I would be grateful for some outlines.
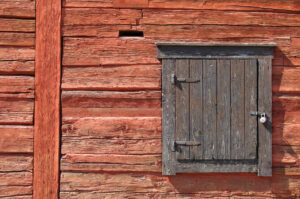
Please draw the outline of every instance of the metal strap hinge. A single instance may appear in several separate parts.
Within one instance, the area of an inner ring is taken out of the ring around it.
[[[186,146],[198,146],[202,144],[200,142],[192,141],[173,141],[172,146],[172,150],[173,152],[176,151],[176,147],[179,145]]]
[[[172,84],[176,84],[176,82],[189,83],[195,83],[200,82],[200,79],[188,78],[180,78],[176,77],[176,76],[175,74],[171,74],[171,82]]]

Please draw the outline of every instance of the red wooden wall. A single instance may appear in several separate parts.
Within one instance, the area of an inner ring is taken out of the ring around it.
[[[39,13],[47,13],[50,17],[39,15],[38,46],[43,48],[35,54],[35,0],[0,0],[0,197],[15,198],[32,198],[33,191],[36,198],[58,198],[57,186],[60,185],[60,198],[296,198],[300,197],[300,24],[300,2],[296,0],[227,0],[223,1],[213,0],[202,1],[182,0],[62,0],[62,13],[60,13],[60,3],[50,4],[57,1],[36,0]],[[273,63],[273,177],[258,177],[254,174],[182,174],[171,177],[161,176],[161,63],[156,57],[156,47],[154,43],[159,41],[214,42],[278,42]],[[52,134],[51,126],[56,128],[60,123],[56,116],[60,111],[58,100],[46,110],[55,112],[56,121],[46,116],[49,128],[43,124],[33,120],[34,115],[43,118],[43,106],[47,106],[47,102],[42,100],[54,94],[54,101],[59,95],[58,81],[47,72],[47,63],[56,62],[48,67],[50,72],[59,70],[59,34],[59,18],[61,14],[62,20],[62,37],[61,121],[61,135],[60,184],[57,179],[56,160],[58,150],[56,132]],[[139,30],[144,32],[145,38],[118,38],[118,30]],[[33,169],[33,133],[35,129],[35,139],[35,155],[40,154],[43,158],[35,159],[35,172]],[[36,86],[47,85],[52,79],[56,82],[46,87],[47,92]],[[34,71],[35,56],[39,57],[38,70]],[[56,11],[53,23],[48,23],[52,18],[51,11]],[[35,186],[32,185],[33,171],[35,175]],[[39,75],[38,82],[34,78],[35,71]],[[42,97],[35,98],[35,87],[37,88],[37,95]],[[42,57],[48,58],[44,64]],[[38,102],[34,111],[34,101]],[[50,145],[40,145],[49,141]],[[48,33],[43,38],[41,33]]]
[[[32,198],[32,190],[33,150],[33,126],[34,104],[34,68],[35,52],[34,48],[35,44],[35,1],[21,0],[1,0],[0,3],[0,197],[9,198]]]
[[[299,1],[232,1],[144,0],[140,1],[118,0],[96,0],[92,1],[80,0],[65,0],[63,4],[62,17],[63,25],[62,112],[61,179],[60,194],[61,198],[228,198],[293,198],[300,197],[300,94],[300,5]],[[273,177],[258,177],[254,174],[184,174],[171,177],[162,177],[161,172],[161,64],[156,57],[156,47],[154,43],[160,41],[213,42],[277,42],[273,67]],[[118,38],[118,30],[137,30],[144,31],[145,38]]]

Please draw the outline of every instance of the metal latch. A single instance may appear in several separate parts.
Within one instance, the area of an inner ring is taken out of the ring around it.
[[[175,152],[178,145],[187,146],[198,146],[202,144],[200,142],[192,141],[173,141],[172,144],[172,151]]]
[[[176,77],[176,76],[175,74],[171,74],[171,82],[172,84],[176,84],[176,82],[191,83],[195,83],[200,82],[200,79],[186,78],[180,78]]]
[[[260,117],[259,121],[261,122],[259,123],[265,123],[267,120],[266,113],[264,112],[250,112],[251,117],[252,116],[256,116]]]

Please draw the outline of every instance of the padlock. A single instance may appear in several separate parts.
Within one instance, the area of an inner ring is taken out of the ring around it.
[[[259,118],[260,123],[265,123],[267,120],[265,113],[261,114],[260,120]]]

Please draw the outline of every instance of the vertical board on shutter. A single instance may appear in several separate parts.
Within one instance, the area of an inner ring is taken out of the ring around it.
[[[162,70],[162,102],[163,108],[162,112],[163,116],[162,126],[163,134],[163,148],[162,153],[163,163],[162,168],[163,166],[163,175],[172,175],[176,174],[175,172],[173,160],[174,158],[174,153],[172,153],[172,142],[174,141],[175,123],[175,86],[171,82],[171,74],[175,74],[175,59],[164,59],[162,62],[163,65]]]
[[[245,135],[244,158],[247,159],[256,159],[257,155],[257,117],[255,116],[251,116],[250,113],[252,111],[257,111],[257,60],[255,59],[247,59],[249,60],[245,60]]]
[[[267,57],[258,59],[259,70],[258,87],[258,110],[261,112],[265,112],[267,117],[267,122],[263,124],[259,123],[258,127],[259,137],[258,141],[259,143],[258,151],[259,155],[258,160],[258,176],[272,176],[272,69],[271,58]]]
[[[204,151],[204,155],[203,159],[209,160],[212,159],[216,159],[216,60],[212,60],[206,59],[208,60],[203,60],[203,123],[204,145],[203,149]]]
[[[199,142],[201,143],[201,145],[195,146],[190,146],[190,160],[198,160],[202,159],[203,151],[203,143],[202,122],[202,69],[202,60],[198,60],[192,59],[190,61],[190,78],[199,80],[199,82],[191,83],[190,84],[190,141]]]
[[[230,159],[230,109],[230,88],[230,60],[222,59],[224,60],[218,60],[217,63],[217,138],[217,158],[220,159]]]
[[[244,60],[231,60],[231,159],[244,159]]]
[[[176,141],[189,141],[189,85],[188,83],[180,82],[176,82]],[[189,78],[189,60],[187,59],[177,59],[176,62],[176,77],[181,78]],[[189,146],[179,145],[176,146],[177,152],[177,159],[180,160],[188,160],[189,158]]]

